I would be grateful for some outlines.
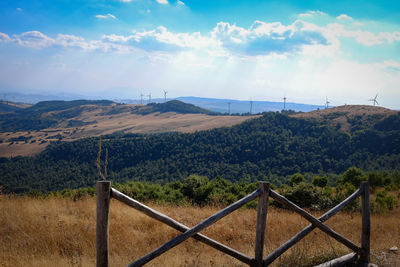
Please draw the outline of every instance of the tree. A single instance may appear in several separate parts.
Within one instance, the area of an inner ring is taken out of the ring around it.
[[[194,199],[196,195],[197,190],[201,187],[207,185],[207,184],[209,181],[208,177],[192,174],[185,179],[183,183],[182,190],[183,194],[188,197],[192,199]]]
[[[292,175],[289,182],[291,186],[292,186],[296,185],[302,182],[305,182],[305,180],[304,176],[300,173],[296,173]]]
[[[313,180],[312,179],[312,183],[315,187],[316,186],[324,188],[328,183],[328,178],[325,176],[315,176]]]
[[[346,170],[339,181],[340,184],[350,183],[357,188],[359,187],[361,182],[363,181],[367,181],[368,180],[366,176],[362,170],[356,167],[350,167],[350,168]]]

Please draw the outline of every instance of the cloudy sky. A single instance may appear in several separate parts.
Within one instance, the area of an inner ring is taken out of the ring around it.
[[[391,108],[400,109],[400,1],[317,1],[183,0],[46,0],[40,1],[24,0],[0,1],[0,91],[50,94],[71,93],[95,97],[122,98],[139,98],[140,93],[152,93],[152,97],[163,97],[163,90],[168,90],[168,97],[189,96],[280,101],[285,95],[289,101],[313,104],[323,104],[327,96],[333,105],[352,104],[369,104],[368,100],[377,94],[380,105]]]

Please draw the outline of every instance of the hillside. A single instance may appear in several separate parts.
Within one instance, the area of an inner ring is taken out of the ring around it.
[[[108,169],[111,180],[120,182],[134,180],[165,182],[184,179],[191,174],[198,174],[213,178],[219,175],[231,181],[248,180],[268,180],[280,185],[285,177],[297,172],[334,175],[342,173],[351,166],[357,166],[365,171],[380,170],[394,171],[400,168],[400,113],[369,121],[351,133],[342,131],[329,123],[306,119],[290,117],[284,114],[270,112],[252,120],[248,120],[236,126],[192,133],[170,133],[147,135],[122,133],[104,136],[103,149],[108,148]],[[59,142],[51,144],[46,150],[34,157],[20,157],[2,160],[0,164],[0,183],[7,191],[23,192],[31,188],[46,190],[81,187],[91,185],[98,179],[95,165],[98,149],[98,138],[89,138],[68,142]]]
[[[25,156],[34,155],[44,150],[51,141],[57,141],[61,140],[68,141],[118,132],[127,133],[154,133],[178,131],[183,132],[191,132],[235,125],[252,117],[246,116],[219,116],[215,113],[176,100],[160,104],[136,105],[121,105],[108,100],[99,101],[78,100],[74,101],[48,101],[40,102],[30,107],[17,109],[12,112],[0,114],[0,156],[16,156],[21,155]]]
[[[325,109],[317,110],[305,113],[300,113],[292,115],[290,117],[307,119],[325,123],[329,124],[331,126],[339,128],[343,131],[348,132],[354,132],[358,130],[370,128],[372,126],[378,121],[396,113],[396,111],[388,109],[382,107],[363,105],[346,105]]]
[[[24,104],[2,101],[0,101],[0,113],[4,113],[13,112],[22,108],[28,107],[30,105],[22,105]]]

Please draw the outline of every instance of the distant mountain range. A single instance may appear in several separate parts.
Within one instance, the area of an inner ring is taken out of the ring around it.
[[[189,97],[168,98],[167,100],[179,100],[183,102],[195,105],[201,108],[220,113],[228,113],[228,103],[230,103],[230,113],[233,114],[237,113],[241,114],[246,113],[250,113],[250,101],[228,99],[206,98],[189,96]],[[8,101],[34,104],[41,101],[58,100],[92,99],[98,99],[100,98],[87,97],[79,95],[68,94],[48,95],[32,94],[10,93],[5,94]],[[284,102],[260,101],[252,101],[251,114],[260,113],[270,111],[282,111],[284,107]],[[315,105],[287,102],[286,107],[287,110],[306,112],[325,108],[323,105]],[[112,99],[114,102],[130,104],[149,104],[148,99]],[[162,98],[155,98],[150,101],[153,103],[162,103],[166,101]]]
[[[210,111],[222,113],[228,113],[228,110],[232,114],[244,114],[248,113],[255,114],[265,112],[274,111],[282,111],[284,108],[284,102],[260,101],[252,101],[252,106],[249,101],[229,99],[206,98],[189,96],[190,97],[183,97],[173,98],[176,100],[191,104]],[[300,103],[286,102],[285,109],[288,110],[293,110],[299,112],[307,112],[311,111],[325,108],[325,106],[319,105],[302,104]],[[149,100],[145,99],[141,100],[131,99],[123,99],[119,102],[130,104],[147,104]],[[152,103],[162,103],[166,101],[160,98],[156,98],[151,100]],[[173,99],[167,99],[168,101]]]
[[[224,113],[228,113],[228,103],[230,103],[230,113],[250,113],[250,107],[252,114],[265,112],[272,111],[280,111],[284,109],[284,102],[258,101],[252,101],[252,106],[249,101],[226,99],[205,98],[193,97],[178,97],[177,99],[181,101],[195,105],[205,109],[217,112]],[[306,112],[324,108],[324,106],[304,104],[299,103],[287,102],[286,105],[286,110],[290,110]]]

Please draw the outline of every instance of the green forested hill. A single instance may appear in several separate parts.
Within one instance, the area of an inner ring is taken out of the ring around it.
[[[266,113],[261,117],[230,128],[223,128],[189,134],[173,133],[154,135],[115,135],[103,137],[103,152],[108,149],[108,163],[109,178],[114,181],[141,180],[160,182],[182,180],[192,173],[212,177],[219,175],[231,181],[264,179],[279,184],[282,177],[298,172],[342,174],[349,166],[356,166],[366,171],[375,170],[394,170],[400,167],[400,113],[375,122],[372,127],[359,127],[358,132],[346,133],[323,123],[296,118],[292,118],[280,113]],[[95,165],[99,141],[97,137],[70,142],[60,142],[52,144],[42,153],[34,157],[18,157],[10,159],[2,158],[0,165],[0,183],[5,191],[23,192],[32,188],[45,191],[66,188],[74,188],[93,185],[98,178]]]

